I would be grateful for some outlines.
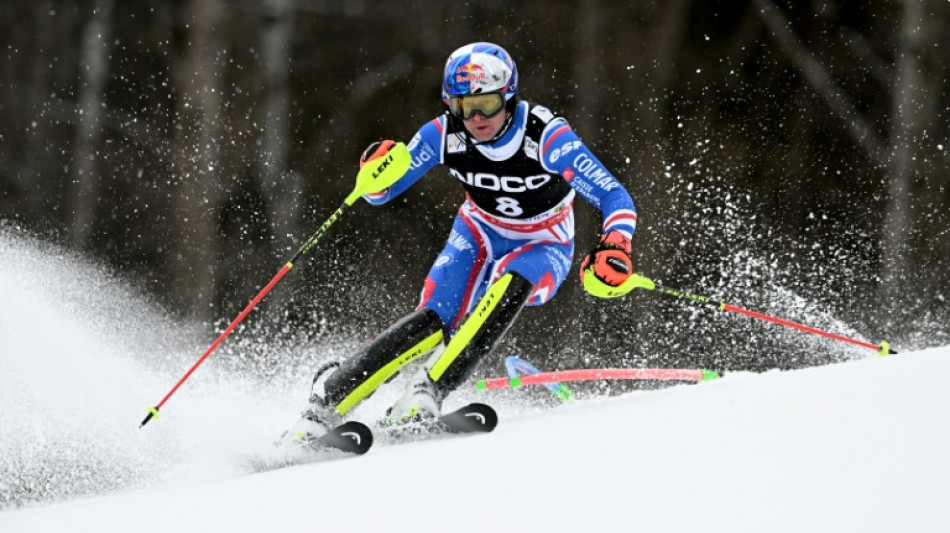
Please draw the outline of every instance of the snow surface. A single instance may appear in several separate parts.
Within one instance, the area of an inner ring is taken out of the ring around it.
[[[939,532],[950,531],[950,433],[946,415],[950,400],[950,346],[795,371],[728,375],[719,381],[527,408],[517,392],[462,390],[455,402],[480,399],[497,406],[502,421],[493,434],[375,447],[365,456],[252,473],[251,465],[273,453],[270,442],[293,417],[309,376],[268,382],[219,371],[209,363],[165,407],[162,418],[138,430],[146,405],[156,402],[198,354],[181,338],[188,336],[96,268],[0,233],[0,283],[10,291],[0,309],[0,507],[0,532],[250,532],[295,530],[404,531],[593,531],[606,530],[731,532]]]

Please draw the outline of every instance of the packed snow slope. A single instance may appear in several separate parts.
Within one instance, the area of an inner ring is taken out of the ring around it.
[[[493,434],[378,447],[363,457],[307,464],[258,474],[125,493],[0,514],[0,532],[92,531],[216,531],[243,532],[304,530],[393,531],[602,531],[606,530],[738,532],[785,531],[944,532],[950,522],[950,434],[945,413],[950,402],[950,346],[911,353],[790,372],[728,376],[721,381],[577,403],[541,413],[515,416],[501,412],[502,422]]]
[[[0,228],[0,285],[6,289],[0,311],[0,532],[251,532],[293,530],[320,531],[597,531],[606,530],[730,532],[946,532],[950,523],[950,433],[946,414],[950,399],[950,346],[788,372],[730,374],[718,381],[601,398],[580,384],[574,403],[537,402],[539,389],[479,392],[469,385],[450,397],[448,407],[476,399],[497,406],[502,422],[493,434],[376,446],[364,457],[310,463],[260,472],[259,465],[275,460],[272,442],[299,411],[313,369],[336,348],[324,344],[296,349],[237,332],[162,409],[162,417],[139,430],[146,407],[157,401],[207,347],[207,336],[177,324],[102,268]],[[395,382],[360,407],[357,414],[371,422],[400,392]],[[240,365],[257,354],[271,354],[277,364],[258,368]]]

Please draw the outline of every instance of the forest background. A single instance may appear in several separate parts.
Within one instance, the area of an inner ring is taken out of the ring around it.
[[[584,141],[630,190],[641,216],[633,254],[637,270],[668,285],[899,348],[935,346],[950,341],[950,167],[948,163],[950,4],[947,0],[803,1],[756,0],[574,1],[164,0],[1,1],[0,6],[0,231],[31,234],[107,265],[180,321],[220,332],[341,202],[352,187],[361,150],[382,137],[407,141],[422,124],[441,113],[440,83],[445,57],[457,47],[476,40],[500,43],[514,56],[521,78],[520,95],[564,114]],[[345,336],[354,346],[415,306],[425,274],[444,242],[463,192],[440,166],[397,201],[377,209],[360,202],[341,219],[248,320],[246,335],[282,338],[290,351]],[[501,348],[547,368],[620,365],[736,368],[789,368],[853,356],[846,347],[643,291],[617,301],[598,301],[582,293],[576,268],[551,304],[526,311]],[[597,240],[600,214],[578,199],[576,265]],[[257,353],[254,358],[278,363],[285,353]]]

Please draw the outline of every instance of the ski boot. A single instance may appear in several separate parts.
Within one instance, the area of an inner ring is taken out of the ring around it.
[[[406,392],[387,412],[387,416],[390,423],[395,424],[424,421],[433,421],[441,417],[441,409],[442,397],[436,385],[429,376],[427,368],[423,368],[415,374],[407,385]]]
[[[336,411],[334,407],[327,404],[325,398],[324,383],[334,369],[341,365],[337,362],[332,362],[320,368],[314,376],[307,408],[302,412],[300,417],[291,428],[284,432],[280,440],[281,444],[310,445],[342,423],[342,418]]]

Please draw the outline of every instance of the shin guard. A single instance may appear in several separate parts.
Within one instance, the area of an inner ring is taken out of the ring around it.
[[[471,373],[477,365],[494,347],[513,322],[531,295],[534,287],[531,282],[515,272],[509,272],[491,285],[473,310],[464,320],[456,333],[451,339],[445,349],[436,359],[429,370],[429,375],[438,387],[440,394],[444,395],[458,387]]]
[[[340,415],[344,415],[363,400],[370,396],[379,386],[396,375],[402,367],[419,357],[428,353],[437,347],[443,339],[443,323],[435,312],[429,309],[419,309],[404,317],[359,349],[357,353],[342,364],[339,369],[328,378],[324,386],[326,393],[326,404],[333,406]]]

